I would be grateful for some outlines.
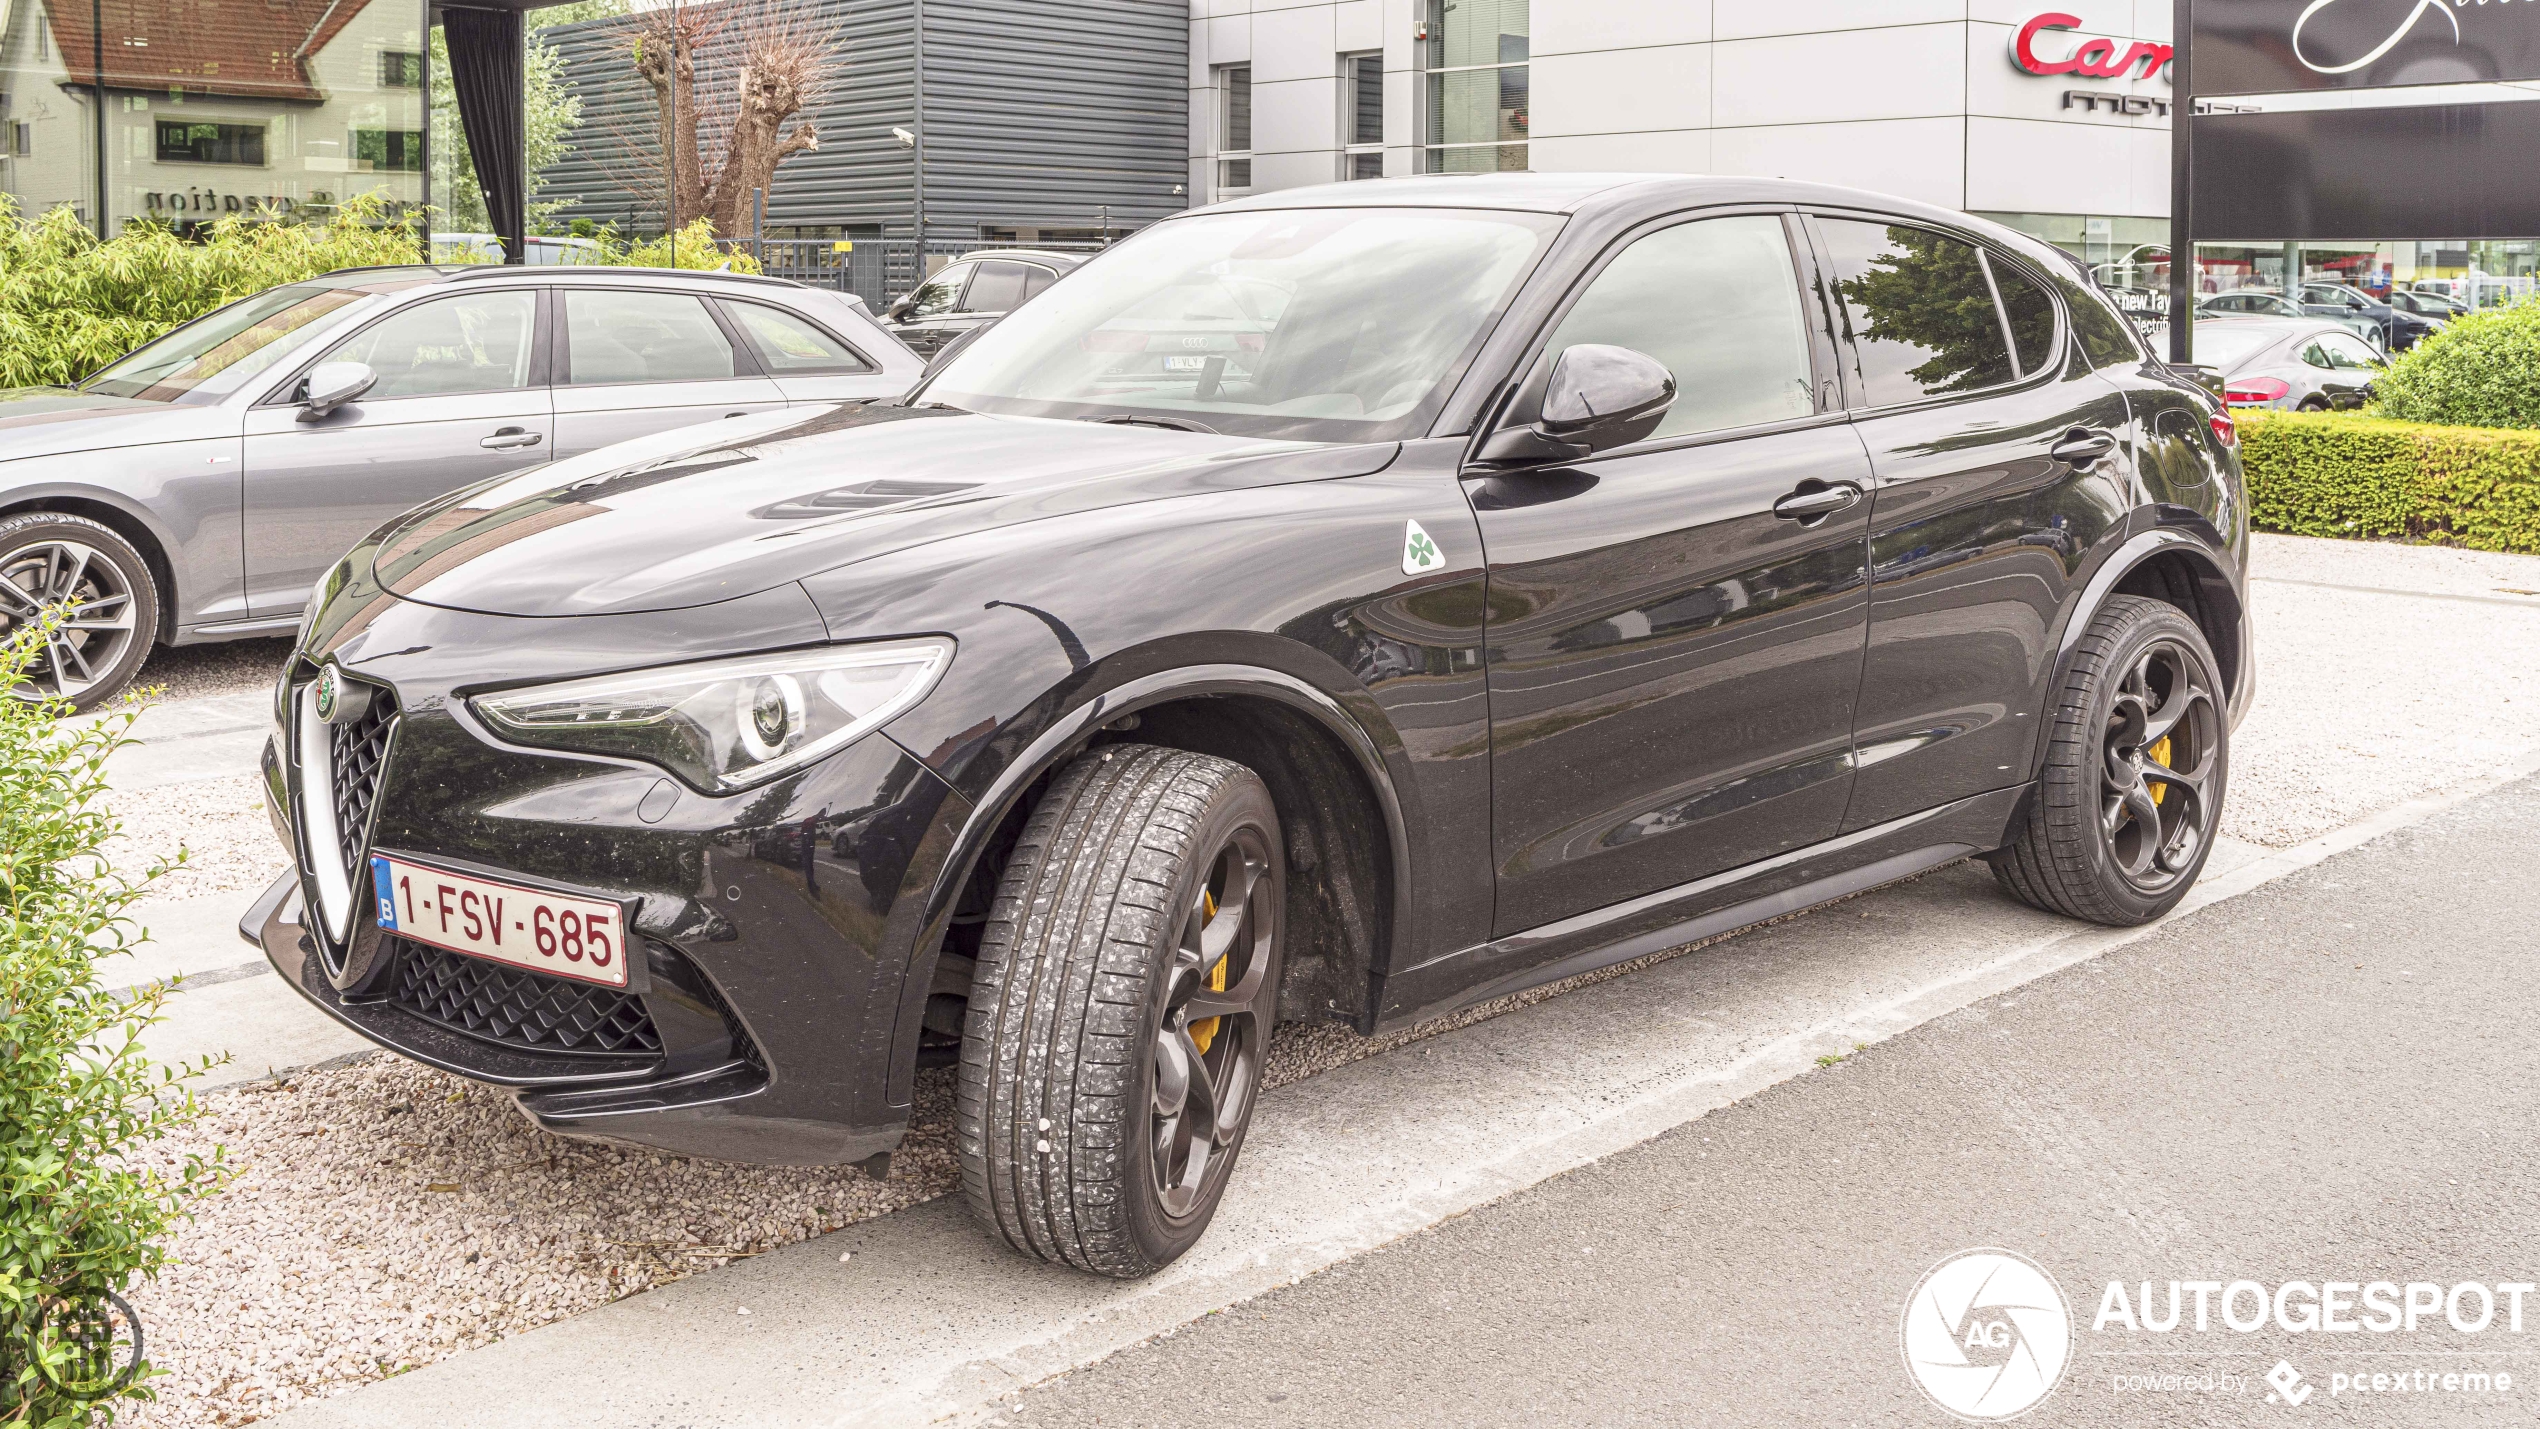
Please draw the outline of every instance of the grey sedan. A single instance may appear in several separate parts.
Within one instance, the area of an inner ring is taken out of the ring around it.
[[[652,432],[796,404],[865,401],[899,394],[922,373],[923,363],[845,296],[776,279],[667,270],[407,267],[347,271],[269,290],[221,308],[139,349],[76,386],[0,391],[0,639],[49,613],[62,620],[21,695],[60,695],[84,710],[109,699],[135,676],[152,646],[289,632],[316,577],[376,525],[445,492]]]
[[[2195,360],[2222,373],[2228,403],[2237,408],[2315,411],[2360,407],[2367,402],[2387,360],[2374,346],[2334,320],[2261,317],[2200,319],[2193,334]]]

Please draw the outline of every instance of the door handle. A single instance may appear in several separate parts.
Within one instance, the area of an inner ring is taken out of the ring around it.
[[[505,450],[535,446],[543,440],[543,434],[528,431],[519,427],[505,427],[480,441],[480,447],[491,450]]]
[[[1861,499],[1861,488],[1846,482],[1830,485],[1809,483],[1776,502],[1772,510],[1776,516],[1809,525],[1854,505]]]
[[[2050,449],[2050,457],[2077,467],[2087,467],[2114,450],[2116,443],[2114,436],[2104,431],[2077,427],[2066,432]]]

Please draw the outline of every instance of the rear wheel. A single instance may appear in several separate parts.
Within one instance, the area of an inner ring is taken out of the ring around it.
[[[0,642],[53,618],[57,623],[14,694],[19,698],[68,700],[76,710],[87,712],[117,695],[139,670],[158,632],[158,595],[147,562],[127,540],[107,526],[84,517],[54,512],[33,512],[0,519]]]
[[[980,948],[965,1021],[956,1142],[972,1209],[1017,1251],[1122,1279],[1148,1274],[1183,1254],[1208,1227],[1234,1163],[1259,1093],[1263,1051],[1276,1014],[1285,860],[1275,805],[1256,773],[1224,759],[1150,746],[1116,745],[1080,756],[1051,783],[1006,865]]]
[[[2174,606],[2140,597],[2116,596],[2099,611],[2084,634],[2054,718],[2040,783],[2018,839],[1988,857],[2004,888],[2033,906],[2116,927],[2141,924],[2168,912],[2195,882],[2209,853],[2226,789],[2229,733],[2218,666],[2200,629]]]

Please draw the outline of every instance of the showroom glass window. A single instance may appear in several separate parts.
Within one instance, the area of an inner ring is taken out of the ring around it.
[[[66,204],[93,227],[112,234],[132,221],[156,221],[185,234],[233,214],[247,221],[324,220],[355,195],[376,194],[393,217],[422,203],[424,6],[409,0],[63,0],[0,6],[0,134],[0,185],[29,217]]]
[[[1821,219],[1819,223],[1834,269],[1844,317],[1856,352],[1855,387],[1873,408],[1967,393],[2010,382],[2018,375],[1981,251],[1971,243],[1918,226]]]
[[[1640,351],[1660,361],[1676,378],[1679,395],[1654,436],[1662,438],[1803,418],[1814,414],[1812,365],[1795,265],[1781,218],[1767,215],[1722,218],[1683,224],[1637,239],[1602,270],[1556,330],[1548,356],[1578,344],[1612,344]]]
[[[1424,173],[1469,173],[1523,171],[1528,168],[1530,23],[1530,0],[1426,0],[1421,53],[1424,90]]]

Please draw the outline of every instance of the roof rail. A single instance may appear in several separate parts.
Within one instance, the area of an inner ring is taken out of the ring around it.
[[[807,286],[795,280],[767,275],[742,273],[718,269],[697,269],[595,264],[513,265],[472,264],[468,265],[444,265],[443,271],[454,279],[482,278],[491,276],[536,274],[545,277],[601,276],[619,274],[656,274],[798,288]]]

